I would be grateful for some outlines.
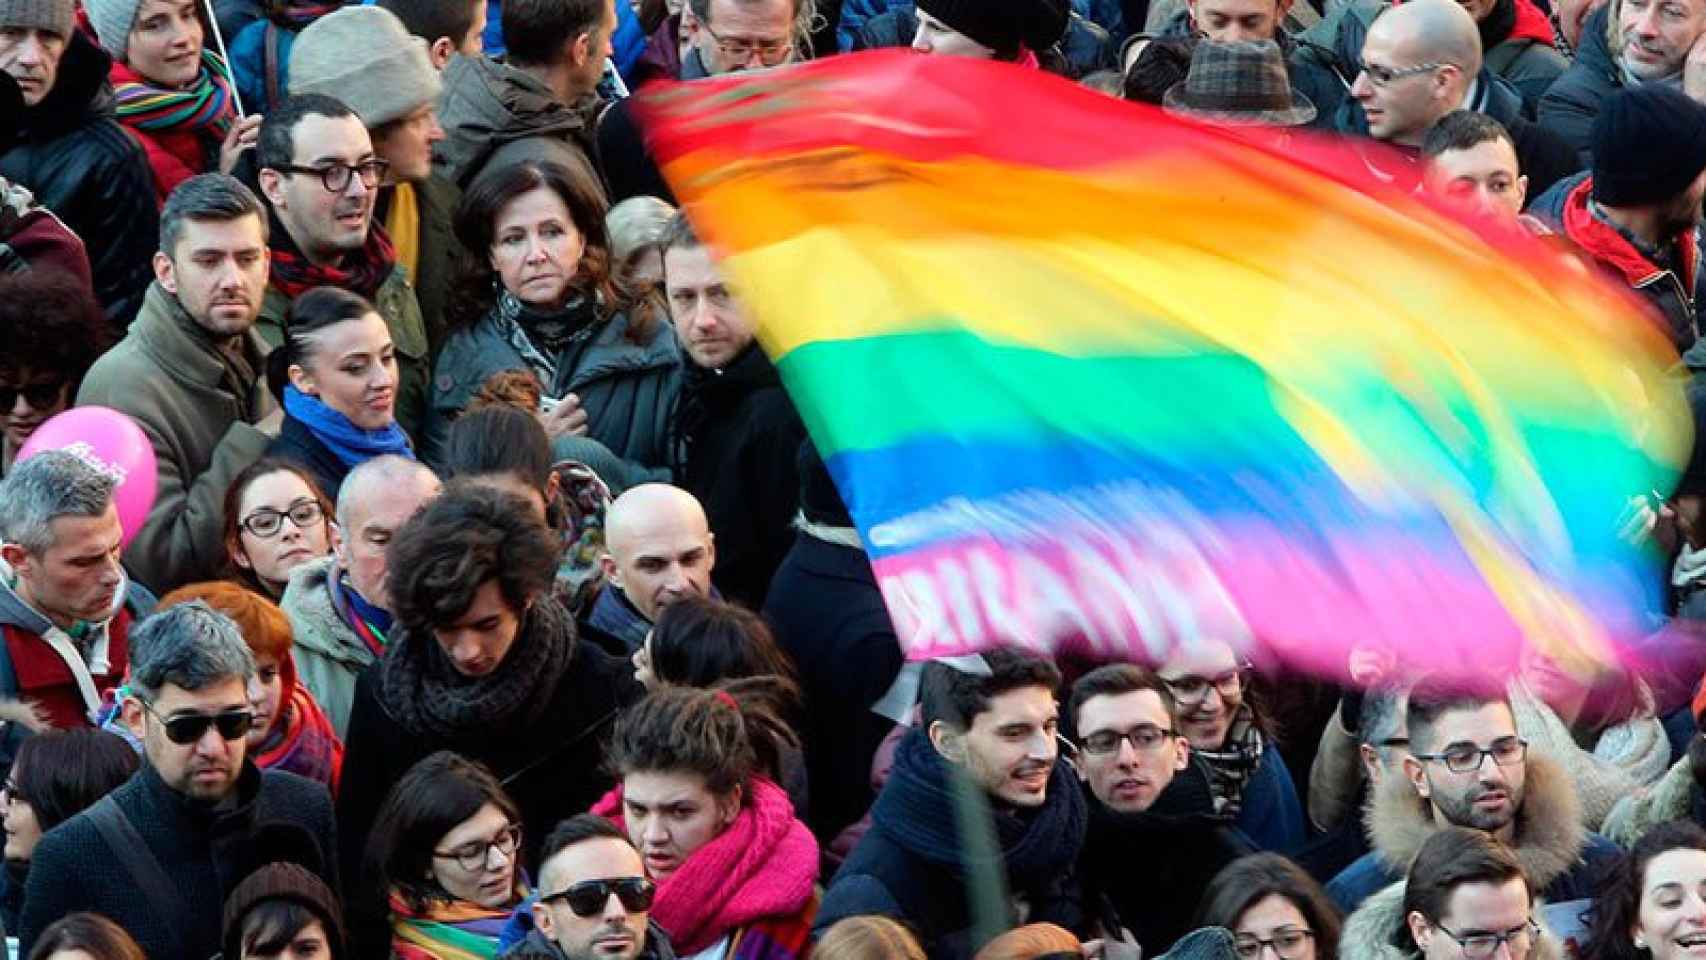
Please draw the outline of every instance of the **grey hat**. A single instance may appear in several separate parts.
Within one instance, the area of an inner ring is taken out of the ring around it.
[[[128,36],[135,22],[140,0],[84,0],[84,7],[100,45],[118,61],[123,62],[127,56]]]
[[[292,45],[288,73],[290,95],[317,93],[332,96],[347,105],[370,130],[403,117],[424,105],[437,102],[441,86],[439,75],[433,67],[424,40],[411,34],[394,14],[377,6],[349,5],[321,17],[302,30]]]
[[[0,0],[0,27],[29,28],[51,31],[70,41],[74,24],[74,0]]]
[[[1316,118],[1316,108],[1305,96],[1292,90],[1282,50],[1272,41],[1224,43],[1202,39],[1193,50],[1187,78],[1166,91],[1162,104],[1166,111],[1221,125],[1257,125],[1298,126]]]

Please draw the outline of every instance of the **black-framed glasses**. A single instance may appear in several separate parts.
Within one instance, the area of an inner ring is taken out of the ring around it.
[[[211,715],[196,713],[175,715],[169,718],[161,715],[145,700],[138,698],[137,701],[145,711],[161,722],[170,741],[179,745],[189,745],[198,742],[206,733],[209,727],[216,727],[224,741],[235,741],[245,737],[253,727],[254,713],[247,709],[233,709]]]
[[[750,40],[745,38],[733,38],[725,39],[717,34],[707,25],[702,23],[700,27],[716,42],[719,52],[724,56],[737,63],[747,63],[755,52],[764,66],[774,66],[782,62],[795,46],[793,36],[783,39]]]
[[[1441,62],[1429,62],[1406,68],[1392,68],[1364,63],[1359,64],[1360,72],[1366,74],[1375,86],[1384,87],[1399,79],[1429,73],[1447,65]]]
[[[320,503],[312,498],[299,498],[291,503],[284,512],[266,507],[258,508],[240,522],[241,528],[260,539],[269,539],[279,534],[286,518],[298,529],[305,530],[312,524],[322,520],[323,512]]]
[[[508,860],[513,860],[519,845],[520,827],[515,824],[509,824],[498,834],[489,840],[471,842],[449,851],[434,850],[433,855],[440,858],[451,859],[466,871],[475,872],[483,869],[490,861],[491,851],[495,849]]]
[[[1233,669],[1210,677],[1188,675],[1172,679],[1161,678],[1171,692],[1177,704],[1181,706],[1194,706],[1203,702],[1212,688],[1225,700],[1240,695],[1246,686],[1251,668],[1250,664],[1244,663]]]
[[[1489,933],[1477,933],[1462,937],[1437,922],[1432,925],[1439,931],[1458,943],[1466,960],[1487,960],[1495,954],[1501,944],[1509,944],[1511,953],[1526,952],[1538,936],[1541,929],[1532,918],[1518,926],[1499,934]]]
[[[1175,730],[1145,723],[1137,725],[1127,731],[1100,730],[1083,737],[1081,747],[1085,754],[1093,756],[1106,756],[1116,754],[1123,742],[1129,742],[1136,752],[1152,752],[1158,749],[1171,738],[1175,736]]]
[[[1484,749],[1472,743],[1460,743],[1450,745],[1440,752],[1428,754],[1412,753],[1413,757],[1419,761],[1442,761],[1450,771],[1456,773],[1468,773],[1480,770],[1487,757],[1491,757],[1497,766],[1506,767],[1522,763],[1525,759],[1528,742],[1518,736],[1500,738]]]
[[[391,164],[382,158],[372,158],[357,164],[332,163],[324,166],[280,165],[270,168],[283,173],[318,175],[325,189],[332,193],[341,193],[346,190],[353,176],[359,173],[364,186],[370,189],[377,188]]]
[[[1271,938],[1259,938],[1249,934],[1240,934],[1235,937],[1234,949],[1238,956],[1246,960],[1254,960],[1260,956],[1264,947],[1270,948],[1283,960],[1292,960],[1302,955],[1306,946],[1315,934],[1308,928],[1282,927],[1274,931]]]
[[[48,383],[29,384],[20,386],[0,385],[0,414],[7,413],[14,408],[18,397],[22,395],[31,410],[44,410],[56,406],[60,403],[68,383],[62,380]]]
[[[540,896],[540,902],[563,901],[576,916],[586,918],[602,913],[611,895],[616,895],[624,909],[632,913],[648,912],[653,904],[656,888],[654,882],[642,877],[592,880],[575,883],[558,892]]]

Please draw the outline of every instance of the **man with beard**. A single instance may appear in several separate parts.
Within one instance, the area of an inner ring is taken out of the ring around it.
[[[541,858],[538,892],[530,913],[517,913],[524,923],[530,917],[535,927],[520,944],[504,954],[505,960],[674,960],[676,954],[665,931],[649,918],[656,887],[645,875],[644,861],[626,835],[606,818],[582,813],[560,823],[545,842]]]
[[[1700,335],[1697,312],[1702,291],[1699,265],[1702,201],[1706,194],[1706,107],[1676,90],[1651,84],[1613,94],[1592,125],[1593,165],[1589,172],[1560,182],[1532,205],[1531,213],[1572,242],[1586,258],[1590,258],[1652,305],[1679,351],[1686,353]]]
[[[1411,690],[1405,714],[1411,753],[1404,760],[1405,778],[1381,778],[1366,818],[1374,850],[1351,865],[1328,885],[1328,893],[1348,913],[1381,888],[1400,879],[1422,844],[1442,827],[1457,826],[1486,831],[1510,847],[1543,898],[1553,904],[1592,898],[1595,879],[1609,869],[1619,850],[1606,839],[1585,829],[1569,777],[1552,759],[1528,752],[1527,743],[1517,735],[1514,716],[1503,689],[1480,691],[1439,678],[1427,678]]]
[[[1089,925],[1073,873],[1084,843],[1088,817],[1087,805],[1068,764],[1058,762],[1058,670],[1050,660],[1000,648],[981,655],[986,672],[968,673],[940,661],[926,665],[920,682],[922,725],[908,733],[897,748],[892,771],[872,809],[872,825],[829,885],[813,927],[816,936],[844,917],[880,914],[908,924],[932,958],[970,958],[982,947],[973,918],[973,870],[966,863],[988,855],[965,850],[959,825],[963,805],[988,808],[973,823],[989,823],[1010,901],[1001,905],[1003,926],[1050,922],[1082,935]]]
[[[418,444],[426,410],[429,369],[426,328],[418,301],[390,236],[374,219],[376,200],[392,164],[379,156],[363,120],[343,103],[320,93],[290,97],[264,120],[257,147],[260,185],[273,213],[271,276],[258,321],[262,334],[274,347],[282,343],[285,320],[294,297],[315,287],[332,285],[360,295],[371,302],[384,320],[396,348],[397,370],[396,421]],[[416,449],[420,459],[431,463],[433,451]]]
[[[1088,895],[1105,897],[1122,925],[1133,933],[1146,955],[1157,956],[1169,950],[1178,938],[1189,932],[1200,895],[1221,868],[1256,849],[1225,817],[1216,815],[1207,775],[1191,758],[1189,742],[1177,729],[1174,698],[1167,685],[1151,672],[1131,664],[1110,664],[1087,673],[1073,686],[1068,713],[1078,737],[1074,765],[1091,792],[1089,833],[1080,865]],[[1167,870],[1132,870],[1136,862],[1166,863]]]
[[[92,366],[78,393],[78,405],[102,405],[128,414],[149,437],[157,460],[158,492],[150,515],[125,552],[126,564],[139,579],[158,592],[221,576],[225,561],[223,499],[234,476],[261,456],[282,420],[282,412],[262,384],[266,346],[254,329],[268,280],[268,225],[264,208],[250,190],[228,175],[206,174],[186,180],[172,193],[162,213],[159,250],[154,257],[155,281],[126,337]]]
[[[209,957],[221,949],[222,904],[239,881],[264,863],[287,857],[313,869],[336,892],[334,824],[330,797],[324,785],[286,772],[260,771],[246,755],[246,736],[255,720],[247,695],[257,667],[235,623],[198,601],[179,605],[139,623],[132,633],[132,668],[122,707],[123,723],[142,740],[145,763],[121,788],[46,834],[32,854],[18,939],[25,955],[47,926],[69,913],[87,911],[102,914],[124,928],[149,957]]]

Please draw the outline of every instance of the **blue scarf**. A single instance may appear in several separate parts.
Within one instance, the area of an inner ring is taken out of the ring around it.
[[[379,430],[368,430],[357,427],[344,415],[317,398],[300,392],[294,385],[286,385],[284,393],[284,404],[287,414],[300,422],[347,467],[352,468],[379,455],[394,454],[413,460],[415,456],[406,433],[394,422]]]

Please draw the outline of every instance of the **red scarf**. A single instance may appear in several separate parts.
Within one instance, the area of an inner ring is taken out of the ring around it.
[[[677,871],[659,884],[651,915],[668,934],[680,956],[701,952],[736,931],[767,918],[789,917],[811,906],[819,867],[819,849],[816,839],[796,816],[784,790],[766,779],[754,778],[750,783],[751,797],[733,823],[722,833],[687,857]],[[592,811],[623,827],[620,785],[595,804]]]
[[[316,265],[303,255],[285,229],[275,218],[272,228],[273,240],[270,284],[291,299],[308,290],[321,286],[333,286],[357,293],[371,301],[396,268],[397,258],[394,246],[380,223],[372,222],[363,250],[345,257],[342,265]]]

